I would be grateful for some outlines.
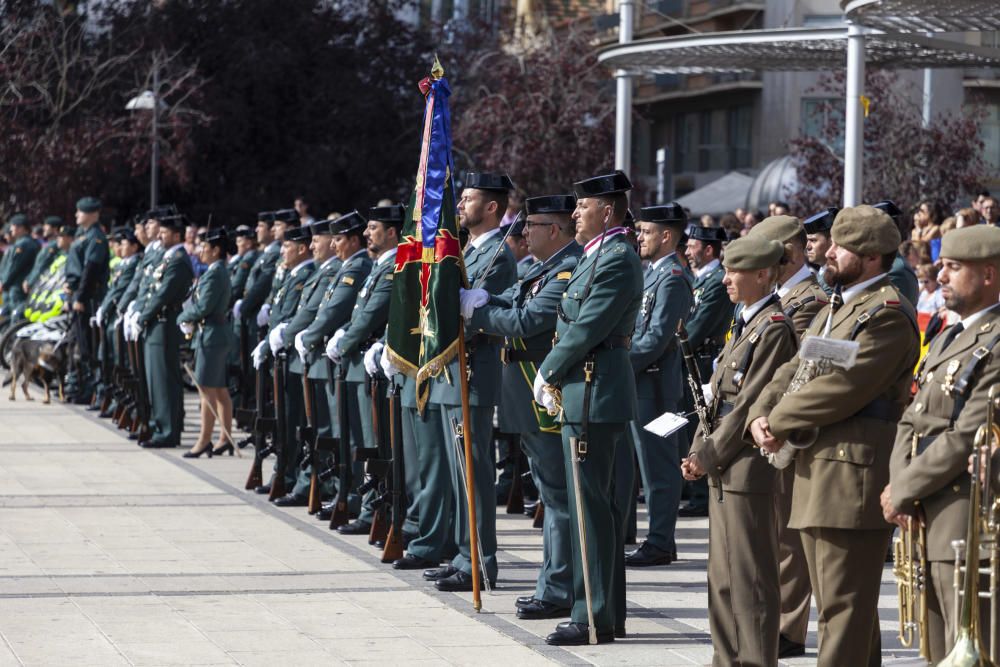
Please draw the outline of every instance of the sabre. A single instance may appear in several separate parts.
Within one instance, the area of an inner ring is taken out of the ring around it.
[[[594,645],[598,643],[594,618],[592,590],[589,567],[589,558],[587,544],[586,527],[583,512],[582,485],[580,475],[580,464],[586,458],[587,450],[587,441],[582,442],[576,437],[570,437],[571,454],[570,452],[577,521],[580,545],[588,623],[589,644]]]
[[[524,215],[522,210],[518,215],[513,223],[507,227],[501,242],[496,249],[485,269],[473,285],[472,289],[479,289],[489,274],[494,264],[506,246],[506,242],[514,228]]]

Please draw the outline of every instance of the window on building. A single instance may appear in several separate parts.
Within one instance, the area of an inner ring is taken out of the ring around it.
[[[728,117],[729,170],[751,167],[752,161],[752,107],[748,106],[729,108]]]
[[[801,131],[804,136],[818,138],[825,141],[831,141],[830,133],[834,132],[835,136],[832,140],[832,147],[836,153],[842,154],[844,147],[844,98],[803,98],[801,104]]]
[[[984,154],[983,156],[987,163],[995,169],[1000,169],[1000,104],[996,103],[984,105],[986,114],[980,125],[981,138],[984,144]]]
[[[675,115],[673,153],[674,173],[725,171],[752,166],[752,106],[743,106],[684,113]]]

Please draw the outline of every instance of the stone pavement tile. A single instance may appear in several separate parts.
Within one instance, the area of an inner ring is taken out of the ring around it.
[[[440,658],[432,650],[414,639],[407,637],[397,638],[326,639],[316,639],[319,643],[337,659],[347,661],[370,661],[393,665],[398,664],[404,664],[417,660],[430,660]]]
[[[63,589],[55,580],[45,577],[37,577],[25,578],[0,576],[0,595],[7,596],[19,596],[28,597],[38,595],[54,595],[62,593]],[[0,602],[0,608],[4,604]]]
[[[330,653],[321,649],[309,651],[263,651],[241,652],[230,652],[228,656],[241,665],[247,667],[274,667],[282,665],[295,665],[295,667],[333,667],[349,664],[338,660]],[[384,662],[380,667],[385,667]]]
[[[408,627],[406,630],[409,636],[431,648],[446,647],[490,647],[492,653],[492,647],[517,645],[516,641],[499,631],[479,623],[472,619],[468,619],[460,625],[435,624],[431,627]]]
[[[133,665],[198,665],[237,664],[224,651],[207,640],[202,641],[121,643],[115,645]]]
[[[449,667],[453,664],[443,659],[437,658],[436,659],[418,660],[406,660],[405,665],[415,665],[418,667]],[[352,667],[385,667],[385,663],[377,660],[352,660],[345,662]]]
[[[175,643],[182,644],[202,642],[206,639],[201,632],[181,617],[177,616],[164,619],[162,618],[156,620],[128,619],[104,620],[96,623],[100,630],[115,644]]]
[[[23,664],[6,644],[0,636],[0,667],[21,667]]]
[[[65,665],[101,667],[119,665],[130,665],[129,661],[110,643],[102,637],[65,639],[61,638],[59,642],[52,641],[52,636],[38,638],[30,643],[11,642],[12,648],[21,662],[28,667],[45,667],[53,665]]]
[[[393,610],[431,609],[432,608],[444,610],[445,606],[442,601],[419,590],[403,590],[394,591],[374,592],[342,592],[343,599],[353,602],[362,608],[376,609],[380,612],[389,613]]]
[[[504,646],[491,646],[486,649],[477,647],[447,646],[433,646],[433,650],[450,664],[459,667],[481,667],[485,664],[502,665],[515,665],[519,667],[539,667],[557,664],[538,653],[527,647],[515,644]]]

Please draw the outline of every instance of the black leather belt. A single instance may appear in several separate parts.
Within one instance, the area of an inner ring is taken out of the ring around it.
[[[719,419],[727,415],[733,411],[735,407],[734,403],[726,401],[721,401],[718,406],[716,413],[716,418]]]
[[[504,345],[504,338],[502,337],[483,334],[475,334],[469,341],[469,345],[474,347],[481,345]]]
[[[507,348],[505,351],[505,357],[508,362],[526,362],[541,363],[548,354],[548,350],[520,350]]]
[[[593,354],[602,349],[630,349],[632,340],[631,336],[619,336],[610,336],[593,348],[588,354]],[[557,344],[559,340],[559,336],[557,332],[553,338],[553,346]]]
[[[883,397],[878,397],[859,411],[853,417],[861,417],[889,422],[898,422],[902,415],[904,409],[897,404]]]

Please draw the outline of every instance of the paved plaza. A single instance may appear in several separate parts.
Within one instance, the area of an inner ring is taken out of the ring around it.
[[[687,666],[711,663],[706,594],[707,520],[680,519],[678,530],[680,561],[669,567],[628,571],[628,638],[608,645],[565,649],[543,643],[555,621],[521,621],[514,616],[514,597],[531,592],[541,555],[541,534],[527,517],[501,514],[498,522],[501,568],[498,590],[484,594],[482,614],[473,612],[468,594],[439,593],[415,572],[398,572],[381,563],[365,538],[339,536],[298,508],[281,509],[242,489],[250,463],[248,449],[243,458],[181,459],[182,450],[143,450],[82,408],[26,402],[19,396],[17,402],[0,401],[0,665],[396,665],[518,665],[566,664]],[[885,663],[912,664],[915,652],[898,647],[895,587],[888,566],[884,574],[880,610]],[[815,663],[815,618],[806,657],[781,663],[789,666]],[[195,397],[188,394],[186,447],[194,436]]]

